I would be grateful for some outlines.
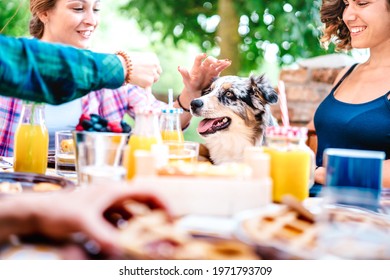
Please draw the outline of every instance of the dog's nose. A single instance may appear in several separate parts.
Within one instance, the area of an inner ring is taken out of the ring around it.
[[[199,99],[195,99],[193,100],[192,100],[190,104],[192,111],[196,111],[195,110],[202,107],[204,103],[203,102],[203,101]]]

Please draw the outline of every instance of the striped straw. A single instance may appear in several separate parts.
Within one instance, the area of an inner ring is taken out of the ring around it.
[[[289,119],[288,111],[286,94],[285,89],[285,85],[283,81],[281,79],[278,83],[279,96],[280,100],[279,104],[280,104],[281,117],[283,125],[283,126],[287,127],[290,126]]]

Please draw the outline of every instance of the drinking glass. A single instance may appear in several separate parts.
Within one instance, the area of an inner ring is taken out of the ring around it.
[[[75,168],[75,147],[72,132],[70,131],[55,131],[55,169],[57,174],[61,176],[70,177],[75,177],[77,176]]]
[[[199,143],[190,141],[179,142],[175,141],[164,141],[164,142],[168,147],[168,154],[169,164],[192,163],[196,163],[198,158],[199,152]]]
[[[73,133],[77,144],[76,148],[77,168],[79,183],[82,186],[108,184],[124,180],[126,175],[126,169],[124,166],[124,157],[127,149],[128,134],[124,133],[85,132],[76,132]]]

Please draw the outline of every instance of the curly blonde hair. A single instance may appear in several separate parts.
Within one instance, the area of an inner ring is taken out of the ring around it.
[[[29,26],[30,34],[34,37],[40,39],[42,38],[44,31],[44,24],[40,19],[38,15],[41,13],[48,11],[54,8],[56,4],[57,0],[30,0],[30,11],[32,15],[32,20],[31,18]]]
[[[340,51],[343,50],[348,50],[352,49],[350,32],[346,25],[342,19],[345,8],[345,4],[343,0],[322,0],[322,5],[320,11],[321,22],[324,23],[323,35],[320,40],[323,46],[327,49],[329,44],[333,42],[336,46],[336,50]],[[390,10],[390,0],[387,0],[387,9]]]

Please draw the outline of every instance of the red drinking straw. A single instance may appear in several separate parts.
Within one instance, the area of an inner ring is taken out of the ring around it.
[[[283,81],[281,79],[278,83],[279,97],[280,100],[279,100],[281,115],[283,126],[288,127],[290,126],[289,119],[288,111],[286,94],[285,89],[285,85]]]

